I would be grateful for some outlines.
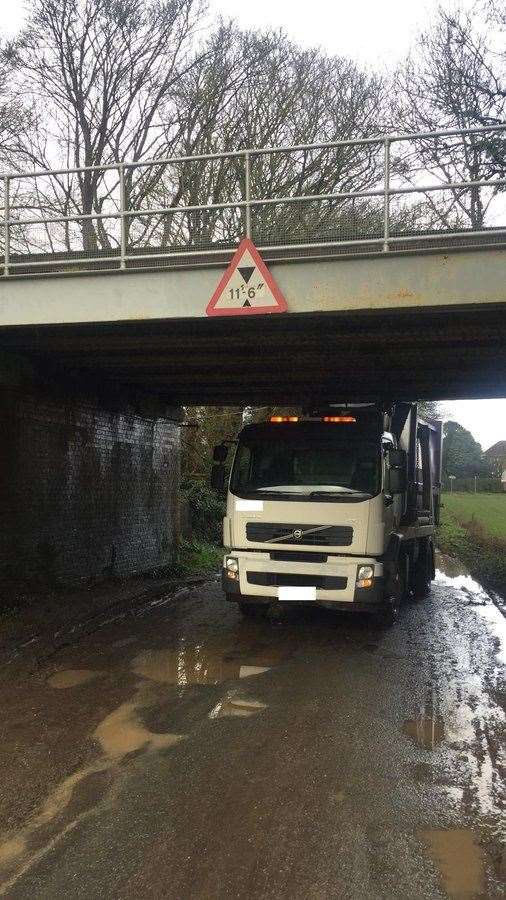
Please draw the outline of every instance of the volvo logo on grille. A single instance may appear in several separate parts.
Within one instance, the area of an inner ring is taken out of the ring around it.
[[[301,529],[297,529],[293,531],[293,536],[296,540],[300,540],[302,538],[303,532]]]

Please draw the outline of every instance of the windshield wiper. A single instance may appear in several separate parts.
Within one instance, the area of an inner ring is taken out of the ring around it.
[[[340,501],[344,501],[348,498],[355,496],[371,497],[372,496],[369,492],[356,490],[349,490],[345,492],[340,492],[320,490],[311,491],[309,495],[311,499],[322,496],[328,498],[332,498],[332,500]]]

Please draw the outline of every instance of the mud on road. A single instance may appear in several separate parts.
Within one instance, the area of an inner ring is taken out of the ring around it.
[[[368,898],[502,898],[505,874],[504,837],[504,620],[486,592],[449,560],[443,560],[429,599],[406,605],[395,628],[380,631],[369,619],[294,608],[269,621],[246,621],[223,599],[217,584],[201,586],[187,596],[110,624],[30,671],[21,667],[1,675],[0,895],[15,898],[279,898]]]

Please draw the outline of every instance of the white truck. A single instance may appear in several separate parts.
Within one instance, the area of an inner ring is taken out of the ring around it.
[[[244,615],[259,615],[273,604],[315,604],[332,609],[371,610],[387,625],[395,620],[400,604],[409,593],[419,598],[426,594],[435,575],[434,530],[438,522],[441,484],[442,422],[420,418],[416,403],[398,402],[390,404],[334,404],[299,415],[273,416],[268,422],[244,426],[239,436],[228,483],[224,536],[223,589],[228,600],[237,602]],[[216,489],[225,490],[228,448],[225,442],[215,448],[211,482]]]

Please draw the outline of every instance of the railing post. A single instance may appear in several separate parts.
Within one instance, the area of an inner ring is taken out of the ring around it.
[[[250,239],[252,234],[251,221],[251,174],[250,155],[249,151],[245,151],[244,155],[245,167],[245,198],[246,204],[245,208],[246,220],[246,236]]]
[[[385,138],[384,143],[384,235],[383,252],[389,252],[390,222],[390,143],[390,138]]]
[[[6,175],[4,178],[4,277],[9,277],[10,246],[10,177]]]
[[[118,166],[119,174],[120,202],[120,269],[123,270],[126,268],[126,246],[127,248],[126,235],[125,196],[125,187],[124,164],[120,162]]]

